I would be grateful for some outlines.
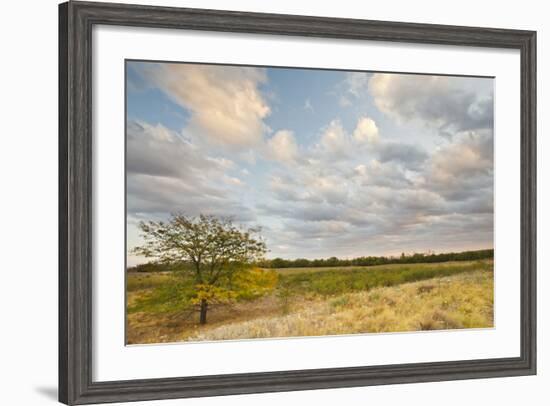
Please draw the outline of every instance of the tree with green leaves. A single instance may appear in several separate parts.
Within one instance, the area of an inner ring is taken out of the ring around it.
[[[215,303],[226,303],[236,298],[259,292],[275,284],[272,276],[267,278],[261,271],[252,269],[252,265],[263,258],[266,251],[266,245],[259,235],[259,229],[245,229],[235,226],[231,219],[205,215],[191,217],[180,214],[173,214],[168,222],[160,221],[139,222],[144,244],[133,249],[134,253],[150,258],[155,262],[168,265],[186,263],[191,264],[183,271],[192,278],[196,289],[192,302],[199,308],[199,324],[205,324],[209,305]]]

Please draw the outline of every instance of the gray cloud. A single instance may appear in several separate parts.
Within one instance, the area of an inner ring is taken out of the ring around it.
[[[379,158],[380,162],[387,162],[391,161],[399,163],[406,167],[416,167],[428,158],[428,154],[422,149],[414,145],[395,142],[387,142],[379,146],[378,149]]]
[[[373,254],[395,250],[407,250],[407,246],[432,248],[435,240],[438,246],[447,246],[451,249],[470,249],[492,240],[493,186],[493,151],[491,130],[459,134],[434,151],[429,152],[417,146],[389,141],[381,141],[367,149],[354,149],[346,161],[329,163],[322,159],[308,159],[307,153],[301,163],[293,168],[293,176],[281,174],[271,186],[271,201],[258,208],[263,216],[280,220],[282,227],[267,234],[268,243],[286,248],[276,252],[280,255],[305,256],[302,246],[310,256],[323,256],[323,252],[336,250],[344,255],[364,255],[367,251]],[[290,233],[287,241],[300,241],[299,245],[284,244],[279,236],[283,229]],[[327,196],[327,190],[334,195],[332,199]],[[359,241],[368,241],[364,248]]]
[[[437,129],[443,135],[452,136],[458,132],[492,128],[493,120],[493,82],[489,78],[482,81],[478,79],[422,75],[374,74],[369,81],[369,91],[373,95],[376,106],[383,112],[401,122],[416,121]]]
[[[132,216],[145,213],[157,214],[161,213],[182,212],[190,215],[209,214],[231,216],[240,221],[251,221],[255,219],[255,214],[251,209],[243,205],[233,191],[237,188],[246,186],[240,179],[229,174],[235,163],[225,158],[211,157],[177,133],[160,125],[154,126],[144,123],[129,121],[127,128],[127,211]]]
[[[247,222],[256,220],[256,216],[253,210],[242,204],[238,199],[222,190],[206,185],[189,183],[172,178],[168,178],[143,175],[128,175],[127,180],[127,209],[129,214],[134,215],[148,213],[155,214],[164,213],[165,217],[169,213],[181,212],[193,216],[201,214],[210,214],[220,216],[229,216],[238,221]]]
[[[384,131],[387,127],[363,115],[354,129],[347,130],[337,118],[320,128],[316,139],[303,143],[304,139],[290,129],[275,128],[270,138],[264,138],[263,118],[269,113],[257,86],[265,80],[262,72],[238,72],[229,77],[231,83],[220,83],[218,73],[207,70],[191,71],[168,72],[172,81],[183,76],[200,80],[217,100],[204,100],[181,85],[161,84],[166,92],[195,115],[192,137],[188,128],[181,133],[142,122],[128,122],[127,163],[128,212],[132,219],[161,217],[177,210],[194,216],[201,213],[235,217],[236,222],[260,224],[273,255],[292,257],[311,257],[373,255],[434,248],[457,250],[475,248],[492,242],[493,222],[493,176],[492,83],[453,78],[400,75],[377,75],[349,76],[346,97],[356,98],[369,89],[379,110],[410,130],[410,140],[402,142],[403,135],[398,133],[393,138]],[[246,117],[233,117],[232,109],[223,107],[220,120],[210,123],[207,115],[217,105],[225,105],[232,88],[250,92],[242,101]],[[220,134],[227,122],[231,131],[243,131],[243,137],[225,149],[226,134]],[[428,134],[438,142],[414,143],[414,139]],[[196,137],[209,129],[209,142],[199,142]],[[434,132],[445,135],[450,137],[435,137]],[[219,95],[215,88],[222,85]]]
[[[435,152],[430,159],[430,165],[425,176],[431,188],[450,200],[464,200],[470,198],[473,194],[480,193],[484,190],[493,190],[493,140],[492,131],[484,131],[486,132],[469,133],[460,137],[453,143]]]
[[[153,126],[147,123],[132,120],[127,123],[127,173],[147,174],[153,176],[162,176],[183,178],[195,176],[199,173],[211,171],[221,171],[232,165],[230,161],[223,159],[214,159],[200,153],[197,147],[187,140],[180,134],[170,130],[160,124]]]

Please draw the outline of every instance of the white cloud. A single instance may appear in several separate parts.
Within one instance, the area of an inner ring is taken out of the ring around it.
[[[259,90],[259,86],[267,81],[264,70],[256,68],[186,64],[156,64],[143,70],[145,74],[171,98],[192,113],[187,128],[189,134],[199,139],[203,138],[212,143],[239,147],[255,145],[261,142],[264,133],[267,129],[263,121],[270,113],[270,107]]]
[[[357,142],[362,143],[366,142],[369,143],[374,143],[378,141],[379,137],[379,130],[374,120],[370,118],[366,117],[361,117],[358,121],[357,125],[353,133],[353,137]]]
[[[326,158],[337,159],[343,158],[349,155],[351,145],[344,129],[340,121],[338,120],[332,120],[324,130],[322,134],[317,148]]]
[[[354,170],[358,175],[365,176],[367,175],[367,166],[364,164],[358,164],[354,169]]]
[[[267,144],[270,156],[271,157],[276,160],[287,163],[292,162],[296,159],[298,152],[298,147],[295,140],[294,136],[292,132],[287,130],[281,130],[276,132],[274,136],[268,140]]]

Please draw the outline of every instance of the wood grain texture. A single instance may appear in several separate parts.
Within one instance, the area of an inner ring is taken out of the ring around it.
[[[536,374],[536,32],[529,31],[419,24],[206,10],[78,2],[60,4],[59,13],[59,311],[59,401],[68,404],[79,404],[207,396],[434,381],[526,375]],[[91,32],[94,24],[301,36],[518,49],[521,57],[521,356],[514,358],[323,369],[123,381],[92,382],[92,211]]]
[[[58,192],[59,196],[58,205],[59,230],[58,245],[58,261],[59,267],[58,288],[59,292],[58,305],[59,314],[58,319],[58,329],[59,333],[58,344],[58,391],[60,401],[67,402],[67,389],[70,385],[68,381],[70,377],[68,372],[71,368],[68,362],[68,347],[69,343],[68,330],[69,307],[68,296],[68,264],[67,260],[68,246],[68,208],[67,204],[68,190],[68,183],[67,179],[68,171],[67,159],[68,155],[67,147],[68,133],[68,82],[67,78],[68,58],[68,36],[67,3],[59,6],[59,70],[58,74],[59,84],[58,109],[58,124],[59,128],[58,143],[58,163],[59,171]]]

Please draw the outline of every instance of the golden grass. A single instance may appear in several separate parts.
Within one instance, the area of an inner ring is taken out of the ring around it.
[[[368,267],[332,268],[300,268],[279,270],[279,287],[272,294],[252,300],[238,301],[230,306],[212,306],[209,311],[207,325],[198,325],[198,313],[189,311],[176,300],[180,291],[170,289],[182,280],[171,272],[139,273],[127,273],[127,344],[172,342],[194,340],[237,339],[384,332],[411,331],[434,329],[489,327],[493,326],[493,265],[492,261],[471,261],[428,264],[385,265]],[[399,282],[414,276],[409,283]]]
[[[288,314],[270,315],[249,320],[216,326],[207,326],[202,330],[190,335],[186,335],[188,340],[215,340],[328,335],[362,333],[393,332],[473,328],[487,328],[493,326],[493,270],[482,269],[448,277],[442,277],[390,287],[383,287],[357,293],[349,293],[322,299],[315,299],[292,304],[294,308]]]

